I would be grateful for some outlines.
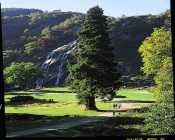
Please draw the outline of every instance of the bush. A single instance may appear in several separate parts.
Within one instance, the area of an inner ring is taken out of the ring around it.
[[[27,102],[35,100],[34,99],[34,97],[32,96],[15,96],[11,98],[10,101],[12,103],[16,103]]]
[[[175,126],[174,109],[174,105],[172,104],[157,104],[155,105],[154,105],[148,110],[149,112],[146,116],[145,122],[146,126],[146,130],[153,134],[160,135],[171,135],[175,134]]]
[[[37,103],[42,104],[47,103],[45,104],[52,103],[57,103],[52,99],[47,99],[49,100],[45,99],[39,99],[35,98],[32,96],[15,96],[11,98],[9,102],[6,102],[6,105],[17,105],[26,104],[30,104]]]
[[[33,63],[29,62],[23,62],[17,63],[13,63],[9,66],[4,69],[5,84],[8,85],[10,85],[14,87],[19,87],[21,89],[29,89],[35,86],[35,84],[34,83],[39,79],[43,77],[43,73],[41,69]]]

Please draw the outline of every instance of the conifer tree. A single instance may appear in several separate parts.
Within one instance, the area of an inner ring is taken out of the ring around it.
[[[75,52],[73,57],[71,61],[68,66],[69,72],[69,78],[71,85],[72,89],[76,92],[80,103],[85,104],[87,110],[96,110],[95,99],[96,96],[115,95],[114,90],[120,86],[118,80],[121,75],[117,72],[116,65],[117,65],[114,61],[114,56],[112,51],[112,47],[110,45],[110,41],[108,33],[108,26],[106,16],[103,15],[103,10],[97,6],[95,6],[88,11],[84,21],[81,27],[79,35],[79,41],[76,52]]]

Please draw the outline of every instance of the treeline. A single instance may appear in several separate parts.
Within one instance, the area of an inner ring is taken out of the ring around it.
[[[162,27],[160,28],[155,28],[153,33],[148,37],[144,40],[140,48],[139,47],[139,51],[142,57],[143,65],[142,69],[144,73],[148,76],[149,76],[153,77],[156,85],[154,87],[152,91],[157,99],[157,100],[156,104],[151,107],[147,116],[145,121],[146,125],[146,129],[152,134],[161,135],[171,135],[175,134],[174,103],[174,95],[173,76],[173,72],[172,51],[172,44],[171,31],[165,28],[166,27]]]

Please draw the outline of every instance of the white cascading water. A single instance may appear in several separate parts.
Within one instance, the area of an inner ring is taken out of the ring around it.
[[[78,41],[76,40],[66,45],[61,46],[49,53],[49,54],[46,59],[42,65],[42,69],[47,73],[47,75],[44,81],[46,83],[54,79],[56,79],[54,82],[55,86],[61,86],[63,83],[65,79],[67,71],[66,66],[69,58],[74,49],[76,48],[77,44]]]

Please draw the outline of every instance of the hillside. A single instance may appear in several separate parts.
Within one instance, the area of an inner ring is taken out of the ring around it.
[[[41,66],[45,62],[47,57],[52,51],[77,39],[78,37],[78,30],[79,32],[81,22],[83,21],[84,15],[80,13],[72,12],[63,12],[59,11],[45,12],[35,9],[23,9],[2,9],[3,45],[4,67],[8,66],[11,62],[30,61],[35,63]],[[109,23],[110,27],[109,31],[114,49],[116,59],[119,63],[120,68],[121,72],[125,75],[136,75],[140,74],[140,67],[141,63],[139,55],[137,51],[145,37],[149,36],[155,27],[165,26],[170,27],[170,15],[168,10],[167,12],[160,15],[150,15],[130,17],[117,18],[109,17]],[[52,76],[55,75],[55,67]],[[62,80],[64,84],[65,74]],[[64,67],[64,72],[66,71]],[[60,54],[63,52],[59,52]]]
[[[9,17],[24,15],[28,15],[29,14],[38,12],[39,13],[43,13],[43,11],[38,9],[32,9],[18,8],[2,8],[2,15],[5,16],[11,16]]]
[[[65,44],[69,42],[74,40],[75,38],[74,32],[70,31],[66,31],[61,29],[57,29],[49,36],[42,34],[42,32],[45,28],[50,27],[54,27],[52,26],[58,25],[65,20],[75,16],[81,16],[82,14],[70,12],[62,12],[42,13],[44,12],[38,13],[38,10],[37,12],[31,13],[27,15],[26,14],[22,15],[23,11],[19,16],[3,16],[4,15],[10,15],[10,14],[6,14],[6,12],[2,13],[2,19],[3,37],[4,62],[5,66],[10,64],[13,61],[19,61],[22,59],[25,61],[33,61],[40,64],[47,55],[47,53],[57,47]],[[18,10],[21,11],[21,9]],[[37,57],[32,57],[35,56]],[[8,12],[9,13],[9,9]]]
[[[151,15],[143,16],[137,16],[129,17],[121,19],[114,24],[111,30],[112,35],[112,42],[114,47],[116,59],[118,60],[122,68],[123,68],[122,71],[127,74],[136,74],[140,73],[140,69],[141,61],[140,56],[137,51],[141,44],[144,39],[151,34],[154,28],[162,26],[167,26],[165,27],[170,28],[170,17],[168,11],[167,13],[160,15],[155,16]]]

